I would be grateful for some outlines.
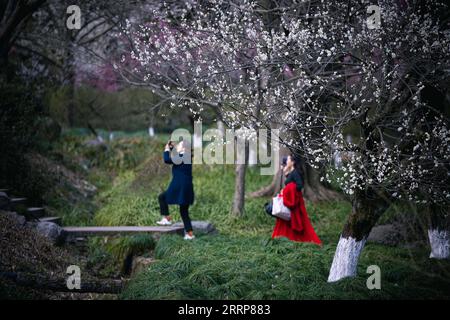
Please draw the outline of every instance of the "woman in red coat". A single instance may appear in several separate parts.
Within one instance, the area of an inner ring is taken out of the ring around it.
[[[304,200],[302,194],[303,182],[299,172],[300,161],[294,156],[290,154],[287,159],[283,172],[286,176],[285,187],[280,194],[283,198],[283,204],[291,210],[291,220],[287,221],[279,218],[276,219],[276,224],[271,238],[285,237],[293,241],[304,242],[312,242],[321,245],[321,241],[315,232],[310,222],[305,206]]]

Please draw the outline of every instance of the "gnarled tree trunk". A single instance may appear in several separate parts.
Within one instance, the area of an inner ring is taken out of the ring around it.
[[[320,177],[316,170],[306,164],[303,167],[304,190],[303,195],[306,200],[313,202],[334,200],[342,198],[341,194],[327,187],[320,182]],[[279,193],[284,186],[284,178],[281,170],[279,170],[272,180],[270,185],[264,187],[259,190],[249,194],[249,198],[264,197],[271,197]],[[280,158],[289,154],[289,150],[286,151],[280,155]]]
[[[273,177],[272,181],[269,185],[264,187],[257,191],[253,192],[249,194],[248,195],[249,198],[268,197],[272,197],[274,196],[281,191],[285,178],[283,174],[282,175],[282,170],[278,170],[278,171]]]
[[[371,189],[370,190],[357,192],[352,203],[352,211],[347,221],[339,240],[328,278],[328,282],[334,282],[347,277],[351,277],[356,275],[358,261],[372,227],[375,225],[379,218],[386,210],[388,206],[387,202],[379,193]]]
[[[249,198],[268,197],[272,197],[279,193],[281,189],[284,182],[284,177],[281,169],[277,171],[277,172],[273,177],[273,178],[270,184],[256,191],[249,194],[248,195]],[[290,153],[289,149],[285,147],[280,147],[279,150],[279,154],[280,162],[281,164],[281,159],[286,156]]]
[[[318,172],[308,164],[305,164],[303,169],[304,173],[304,198],[312,202],[325,201],[340,199],[342,198],[341,194],[329,188],[320,182],[320,177]]]

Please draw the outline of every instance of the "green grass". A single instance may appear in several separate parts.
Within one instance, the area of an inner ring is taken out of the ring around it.
[[[194,182],[196,201],[191,210],[193,220],[207,220],[212,222],[220,232],[218,236],[201,236],[193,242],[184,242],[180,236],[165,236],[156,245],[155,256],[159,261],[134,279],[122,295],[122,299],[357,299],[450,298],[449,262],[430,261],[428,248],[411,250],[368,244],[362,254],[357,278],[344,280],[335,284],[328,284],[326,280],[339,236],[351,207],[346,201],[315,204],[307,203],[307,209],[314,227],[325,245],[321,248],[311,244],[296,243],[281,239],[271,240],[274,221],[263,212],[262,207],[266,199],[247,199],[245,213],[241,218],[230,215],[230,206],[233,193],[234,177],[232,166],[202,166],[194,168]],[[157,195],[169,183],[170,173],[166,171],[165,176],[154,177],[149,173],[149,184],[136,189],[134,182],[141,171],[125,171],[115,180],[113,188],[105,194],[105,205],[96,216],[96,222],[106,224],[153,225],[159,217]],[[366,286],[366,268],[374,264],[380,266],[382,273],[382,290],[368,290]],[[260,176],[257,168],[248,170],[247,189],[252,191],[269,182],[271,177]],[[180,220],[176,206],[170,208],[175,219]]]
[[[127,258],[137,256],[147,256],[155,249],[155,241],[151,235],[145,234],[139,234],[139,235],[116,237],[110,237],[106,238],[102,237],[94,237],[89,239],[88,246],[88,258],[87,267],[96,273],[101,277],[107,278],[113,276],[120,276],[132,270],[125,270],[132,266],[126,264],[132,262]]]
[[[98,188],[99,196],[92,200],[81,196],[74,189],[73,182],[61,179],[61,183],[53,187],[53,192],[46,197],[46,205],[52,215],[56,215],[62,217],[64,225],[78,225],[82,226],[98,224],[110,225],[114,223],[114,214],[107,217],[106,222],[102,223],[101,218],[95,218],[94,214],[100,209],[105,212],[109,211],[106,205],[110,200],[110,196],[114,197],[117,202],[124,201],[124,206],[114,204],[114,207],[125,208],[137,203],[140,199],[126,197],[130,191],[123,192],[128,176],[132,176],[134,190],[140,189],[144,190],[150,181],[139,178],[153,170],[157,176],[162,165],[157,166],[151,165],[157,163],[152,157],[159,157],[162,142],[161,137],[152,139],[140,133],[123,134],[112,142],[106,142],[106,148],[98,148],[88,147],[85,143],[93,138],[89,133],[82,129],[74,129],[66,131],[58,143],[55,143],[53,155],[57,158],[61,158],[64,166],[82,178],[94,184]],[[143,183],[142,188],[137,183]]]
[[[427,252],[419,252],[415,258],[419,260],[412,264],[405,250],[368,245],[361,257],[357,277],[330,284],[326,282],[329,268],[335,249],[335,244],[326,244],[321,248],[311,244],[294,243],[283,239],[272,240],[267,236],[232,237],[220,235],[199,237],[196,241],[188,243],[175,236],[167,236],[161,239],[156,248],[156,258],[161,260],[150,267],[147,271],[137,276],[122,295],[123,299],[378,299],[421,298],[450,298],[448,272],[441,270],[441,263],[427,259]],[[368,290],[366,286],[366,268],[373,263],[379,265],[382,271],[382,290]],[[436,269],[433,274],[424,271],[426,267]]]
[[[234,189],[234,170],[233,166],[194,166],[195,203],[190,210],[192,220],[207,220],[213,223],[220,232],[214,236],[200,236],[192,242],[187,242],[178,236],[163,236],[155,246],[146,239],[122,240],[113,240],[101,250],[94,249],[103,245],[101,241],[93,242],[92,264],[104,254],[117,262],[132,250],[153,251],[157,262],[133,279],[120,298],[125,299],[400,299],[411,298],[415,299],[450,298],[450,262],[429,259],[429,249],[425,247],[416,249],[395,248],[367,243],[360,259],[357,277],[331,284],[327,283],[327,277],[339,236],[351,207],[348,202],[342,201],[315,204],[307,203],[307,209],[313,225],[324,244],[321,248],[312,244],[291,242],[285,239],[272,240],[271,235],[275,221],[263,212],[263,205],[268,199],[247,199],[243,217],[235,217],[230,214],[231,203]],[[95,200],[98,208],[91,223],[99,225],[154,225],[159,216],[157,195],[166,188],[170,180],[170,168],[162,163],[160,151],[164,141],[141,144],[139,138],[133,137],[137,141],[132,142],[128,152],[132,153],[136,150],[136,158],[125,163],[104,161],[94,162],[92,177],[101,183],[100,191]],[[246,188],[249,193],[271,182],[271,177],[259,175],[259,168],[252,168],[247,171]],[[381,290],[368,290],[366,285],[368,265],[379,265],[382,273]],[[169,209],[174,218],[179,221],[178,207],[174,206]],[[131,143],[125,137],[122,143]],[[123,148],[117,143],[114,148]],[[112,155],[118,152],[111,150]]]

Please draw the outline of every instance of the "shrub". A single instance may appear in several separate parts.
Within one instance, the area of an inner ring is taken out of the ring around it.
[[[46,177],[32,167],[25,156],[36,147],[35,131],[35,120],[39,115],[33,95],[27,88],[16,83],[10,83],[8,84],[2,84],[0,90],[0,148],[1,152],[0,159],[0,184],[5,187],[12,189],[13,193],[25,194],[33,202],[38,203],[47,186]]]

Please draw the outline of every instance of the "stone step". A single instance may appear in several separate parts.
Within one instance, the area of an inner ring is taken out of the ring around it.
[[[40,207],[30,207],[32,208],[27,208],[27,214],[35,218],[41,218],[45,216],[45,209]]]
[[[195,235],[196,234],[218,234],[218,231],[212,223],[208,221],[191,221],[192,227]],[[174,227],[179,227],[183,228],[184,226],[183,222],[178,222],[171,225]]]
[[[11,196],[10,201],[14,203],[26,204],[27,198],[21,197],[12,197]]]
[[[11,212],[12,211],[24,211],[26,207],[27,198],[17,197],[12,197],[14,198],[10,198],[10,204],[9,204]]]
[[[59,217],[43,217],[38,219],[40,220],[38,221],[43,222],[51,222],[56,224],[60,226],[61,226],[62,222],[62,219]]]
[[[7,193],[11,190],[7,189],[0,189],[0,192],[2,192],[6,194],[9,194]]]
[[[101,236],[124,235],[147,234],[171,234],[175,233],[179,234],[183,234],[183,227],[178,227],[148,226],[143,227],[135,226],[123,226],[101,227],[96,226],[92,227],[64,227],[63,229],[66,236],[72,238],[92,236]]]

